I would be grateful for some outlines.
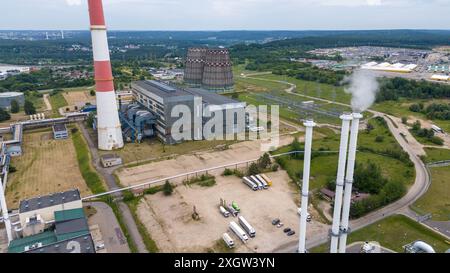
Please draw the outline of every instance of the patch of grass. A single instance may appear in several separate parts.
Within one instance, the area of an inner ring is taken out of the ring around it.
[[[204,174],[198,177],[194,177],[188,180],[183,182],[184,185],[191,185],[196,184],[202,187],[211,187],[215,185],[216,184],[215,177],[211,175],[207,174]]]
[[[91,165],[91,156],[86,143],[81,133],[79,131],[72,133],[72,137],[77,157],[78,165],[83,178],[89,188],[93,194],[101,193],[106,191],[105,187],[97,172],[93,168]]]
[[[450,173],[450,167],[448,166],[446,167],[434,167],[430,168],[431,175],[431,179],[432,183],[426,194],[416,201],[414,207],[425,213],[432,213],[432,219],[438,221],[450,221],[450,199],[449,201],[450,191],[449,181]]]
[[[60,117],[59,108],[67,106],[68,104],[63,95],[61,92],[56,92],[58,93],[49,96],[49,100],[51,105],[52,105],[52,117]]]
[[[354,242],[365,241],[377,241],[383,246],[398,252],[403,252],[403,246],[416,240],[423,240],[432,246],[438,252],[444,252],[450,247],[446,242],[446,238],[425,227],[419,223],[408,218],[402,215],[394,215],[379,221],[373,224],[353,232],[348,236],[348,245]],[[314,253],[323,252],[327,252],[329,247],[328,243],[309,250]]]
[[[126,202],[129,208],[136,223],[138,230],[142,237],[146,248],[149,252],[150,253],[155,253],[159,252],[159,250],[155,242],[152,238],[150,234],[145,226],[139,218],[137,214],[137,212],[138,206],[141,200],[141,198],[134,198]]]
[[[446,149],[428,148],[424,148],[426,153],[425,162],[430,163],[428,162],[433,162],[446,160],[450,160],[450,150]]]

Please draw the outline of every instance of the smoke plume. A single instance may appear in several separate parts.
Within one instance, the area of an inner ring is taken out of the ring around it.
[[[82,4],[82,2],[81,4],[82,0],[66,0],[66,3],[70,6],[78,6]]]
[[[350,84],[345,88],[346,93],[352,94],[351,104],[353,112],[362,112],[368,109],[375,101],[377,92],[379,91],[379,84],[375,75],[369,71],[363,70],[357,70],[350,76],[345,78],[343,81]]]

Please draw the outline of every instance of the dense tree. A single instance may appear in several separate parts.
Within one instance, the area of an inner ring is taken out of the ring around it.
[[[0,108],[0,121],[5,121],[10,119],[11,117],[9,113],[2,108]]]
[[[18,102],[16,101],[18,100],[12,100],[11,103],[11,113],[18,113],[20,110],[20,106]]]
[[[28,115],[36,114],[36,110],[34,105],[31,101],[27,100],[25,100],[24,109],[25,113]]]

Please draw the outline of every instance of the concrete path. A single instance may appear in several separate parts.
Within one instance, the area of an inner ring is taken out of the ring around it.
[[[129,233],[139,252],[140,253],[148,253],[141,235],[138,229],[130,210],[128,206],[121,201],[122,197],[122,192],[114,193],[115,200],[118,204],[121,213],[123,217],[124,221]],[[89,134],[83,123],[78,123],[79,127],[85,138],[88,144],[91,154],[92,158],[92,162],[98,173],[102,175],[107,185],[109,190],[113,190],[119,188],[116,183],[114,176],[112,174],[115,168],[106,169],[101,166],[97,147],[94,143]]]
[[[52,106],[49,100],[49,94],[44,94],[43,97],[44,102],[46,106],[46,111],[52,111]]]

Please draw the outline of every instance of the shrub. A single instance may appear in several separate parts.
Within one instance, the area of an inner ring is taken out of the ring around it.
[[[173,191],[173,187],[170,183],[169,181],[166,181],[163,187],[163,192],[165,196],[167,196],[171,195]]]
[[[380,135],[381,136],[377,136],[375,139],[375,143],[376,142],[380,143],[384,141],[384,137]]]
[[[407,124],[407,117],[402,117],[401,119],[403,124]]]
[[[0,108],[0,121],[5,121],[10,119],[11,117],[9,113],[2,108]]]
[[[24,106],[24,110],[27,115],[31,115],[36,114],[36,110],[32,102],[28,100],[25,100]]]
[[[271,167],[271,171],[274,172],[278,171],[279,167],[279,165],[277,164],[273,164]]]
[[[95,96],[96,94],[94,90],[90,90],[90,94],[91,96]]]
[[[264,155],[260,157],[257,163],[259,168],[261,169],[265,169],[271,164],[271,160],[269,155],[268,153],[264,153]]]
[[[249,167],[247,173],[247,175],[252,176],[250,175],[255,175],[260,173],[260,169],[258,165],[256,163],[252,163]]]
[[[20,110],[20,106],[18,102],[16,101],[18,100],[12,100],[11,103],[11,113],[18,113]]]
[[[224,176],[229,176],[234,175],[234,174],[233,170],[226,168],[225,168],[224,172],[221,174]]]

